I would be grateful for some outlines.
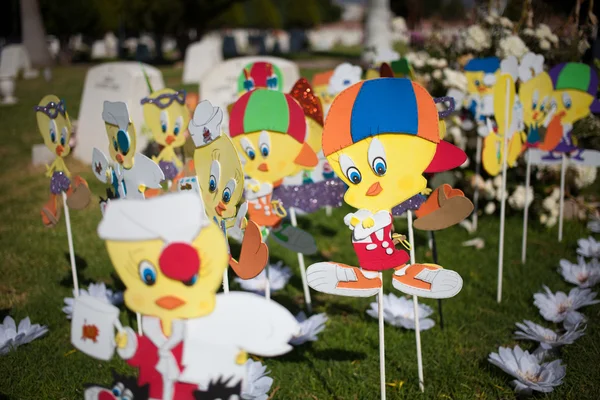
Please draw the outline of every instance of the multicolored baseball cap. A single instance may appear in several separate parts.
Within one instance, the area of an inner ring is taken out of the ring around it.
[[[465,66],[464,69],[465,72],[474,72],[495,73],[500,67],[500,59],[496,57],[488,57],[486,58],[474,58],[468,61]]]
[[[322,147],[324,155],[328,156],[364,139],[382,134],[398,134],[413,135],[437,144],[435,156],[425,172],[430,173],[441,172],[455,168],[463,164],[468,157],[460,148],[440,139],[439,118],[444,117],[454,110],[454,101],[451,97],[434,98],[420,85],[406,78],[379,78],[359,82],[342,91],[335,99],[328,113],[323,132]],[[449,102],[451,107],[442,113],[437,110],[436,103]]]
[[[238,77],[238,93],[242,93],[260,88],[269,88],[267,89],[282,91],[283,85],[283,75],[280,69],[274,64],[267,62],[257,61],[259,62],[250,63],[245,66]]]
[[[287,134],[300,143],[305,143],[307,129],[303,109],[294,99],[291,95],[267,89],[256,89],[241,96],[234,104],[230,112],[229,127],[229,133],[232,138],[243,134],[265,130]]]
[[[562,63],[552,68],[549,72],[553,84],[554,90],[576,90],[588,93],[595,98],[590,108],[590,110],[595,113],[600,112],[600,103],[596,98],[598,87],[598,77],[596,71],[587,64],[570,62],[572,63]]]

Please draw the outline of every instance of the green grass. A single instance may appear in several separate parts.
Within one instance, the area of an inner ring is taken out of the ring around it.
[[[2,261],[0,284],[0,311],[19,320],[29,315],[33,322],[48,325],[50,330],[46,336],[0,358],[0,398],[19,399],[82,399],[83,384],[91,382],[107,384],[111,381],[110,368],[132,374],[132,370],[116,356],[111,362],[100,362],[72,349],[69,337],[69,322],[61,311],[64,296],[71,296],[71,283],[64,218],[55,229],[44,229],[38,213],[48,194],[48,179],[44,177],[44,168],[31,168],[31,145],[41,142],[32,108],[44,94],[52,92],[65,99],[71,115],[77,116],[86,67],[57,68],[51,84],[40,79],[17,82],[18,106],[0,108],[1,133],[0,160],[0,257]],[[422,333],[425,393],[418,391],[414,332],[385,326],[387,383],[389,399],[515,399],[508,376],[487,363],[487,355],[501,346],[520,345],[533,351],[534,344],[513,340],[514,323],[528,318],[543,324],[531,296],[546,283],[553,291],[571,289],[556,271],[560,257],[575,260],[576,239],[588,235],[582,224],[566,222],[564,243],[556,243],[556,228],[548,232],[532,222],[527,266],[520,265],[521,219],[517,216],[507,219],[503,303],[496,304],[498,217],[482,217],[478,234],[486,240],[486,248],[480,251],[460,246],[469,236],[461,227],[454,227],[437,234],[440,264],[460,272],[465,282],[459,296],[444,302],[445,331],[438,326]],[[378,324],[364,312],[373,299],[355,299],[330,296],[312,292],[315,311],[328,313],[330,320],[318,342],[297,348],[287,356],[264,360],[274,379],[272,391],[275,399],[375,399],[379,397]],[[566,382],[551,394],[537,397],[553,399],[597,399],[600,379],[600,342],[599,305],[582,310],[590,320],[585,336],[563,350],[562,357],[567,366]],[[83,211],[71,213],[75,249],[79,260],[80,283],[103,281],[113,288],[119,287],[103,244],[95,234],[101,211],[94,205]],[[341,221],[350,208],[335,209],[330,219],[322,211],[299,221],[300,225],[316,236],[321,255],[306,258],[307,265],[327,258],[355,265],[348,232]],[[271,261],[283,260],[296,273],[284,291],[274,294],[274,300],[286,305],[294,314],[302,309],[303,299],[296,255],[273,244]],[[94,193],[102,193],[89,168],[69,159],[70,171],[82,174],[88,181]],[[416,232],[417,261],[431,262],[426,234]],[[181,71],[163,69],[167,84],[178,86]],[[406,220],[398,220],[397,231],[406,232]],[[390,275],[385,273],[386,292],[392,291]],[[125,323],[134,323],[124,310],[120,318]]]

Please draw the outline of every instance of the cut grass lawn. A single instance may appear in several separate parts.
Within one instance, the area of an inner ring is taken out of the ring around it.
[[[82,399],[84,383],[111,383],[111,367],[122,373],[134,374],[133,370],[117,357],[110,362],[100,362],[73,350],[70,340],[70,324],[61,310],[64,296],[73,296],[64,218],[55,229],[44,228],[38,210],[47,199],[49,179],[44,177],[44,167],[31,168],[31,145],[41,142],[32,108],[48,92],[63,98],[72,117],[77,117],[86,66],[55,69],[53,82],[47,83],[41,79],[17,82],[18,105],[0,108],[1,133],[0,160],[0,257],[2,261],[0,284],[0,317],[8,314],[19,320],[27,316],[35,323],[47,325],[50,330],[47,335],[0,358],[0,395],[12,399]],[[470,238],[465,229],[454,227],[436,234],[440,263],[459,272],[465,281],[462,292],[454,298],[443,302],[445,330],[437,326],[422,333],[425,393],[418,391],[414,332],[385,326],[387,387],[388,399],[511,399],[516,397],[508,383],[512,379],[487,362],[488,354],[501,346],[519,346],[533,350],[534,343],[518,342],[513,338],[516,323],[526,318],[553,328],[541,318],[531,296],[546,284],[554,291],[571,289],[556,271],[560,258],[575,260],[576,239],[589,235],[581,223],[566,222],[564,243],[557,243],[556,228],[550,231],[531,223],[527,265],[520,264],[521,216],[507,218],[503,302],[496,304],[498,230],[499,217],[481,217],[478,235],[486,240],[486,247],[482,250],[461,247],[461,242]],[[273,399],[378,399],[379,393],[378,323],[364,312],[374,299],[354,299],[312,293],[315,312],[326,312],[330,319],[318,342],[299,347],[283,357],[263,360],[274,378]],[[567,367],[566,380],[551,394],[538,397],[552,399],[597,399],[600,386],[600,329],[598,316],[600,305],[582,309],[589,321],[585,336],[562,350],[562,358]],[[95,201],[87,210],[70,212],[81,285],[100,280],[115,290],[121,288],[96,229],[101,215]],[[299,219],[299,225],[316,236],[320,254],[307,258],[306,264],[327,259],[356,264],[347,229],[342,221],[349,208],[334,209],[329,219],[323,211]],[[296,273],[286,288],[272,298],[289,308],[295,314],[301,310],[304,302],[296,255],[276,245],[271,245],[271,262],[281,260]],[[69,158],[70,171],[83,175],[96,195],[104,190],[87,167]],[[432,262],[425,233],[415,232],[417,261]],[[163,69],[166,84],[179,87],[181,70]],[[399,293],[391,287],[389,272],[384,274],[386,292]],[[406,220],[401,219],[396,222],[398,232],[406,232]],[[134,324],[134,319],[123,310],[121,322]],[[437,310],[436,302],[424,300]]]

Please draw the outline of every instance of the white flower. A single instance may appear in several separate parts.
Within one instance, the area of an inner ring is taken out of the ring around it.
[[[355,66],[349,63],[344,63],[337,66],[334,71],[329,81],[328,89],[329,95],[336,95],[348,87],[360,81],[361,79],[362,70],[360,66]]]
[[[525,28],[523,31],[523,33],[524,35],[533,36],[535,35],[535,31],[533,29],[529,28]]]
[[[494,187],[499,188],[501,188],[502,184],[502,177],[501,175],[497,175],[493,180]]]
[[[246,378],[242,389],[241,398],[245,400],[268,400],[268,393],[273,383],[273,379],[267,375],[266,367],[261,362],[248,359],[246,363]]]
[[[101,282],[102,283],[91,283],[88,287],[88,289],[80,289],[79,294],[82,295],[88,295],[96,298],[106,303],[116,305],[122,302],[122,293],[118,292],[113,294],[113,290],[107,289],[105,283]],[[73,311],[73,307],[74,299],[71,297],[65,297],[64,300],[65,305],[61,310],[66,314],[68,319],[71,319]],[[75,290],[73,290],[73,294],[75,295]]]
[[[538,359],[527,351],[523,351],[517,344],[514,349],[499,347],[498,353],[490,353],[488,361],[502,369],[503,371],[516,378],[512,383],[515,387],[515,392],[526,394],[530,394],[534,391],[544,392],[545,393],[553,391],[554,387],[560,385],[566,373],[566,369],[561,360],[555,360],[551,362],[540,364]]]
[[[580,189],[587,187],[591,185],[595,182],[597,175],[597,167],[593,166],[586,166],[574,165],[570,167],[576,170],[575,179],[575,186]]]
[[[591,47],[588,41],[584,38],[585,39],[581,39],[578,44],[578,50],[580,54],[582,54],[584,53]]]
[[[392,293],[383,296],[383,304],[384,320],[391,325],[408,329],[415,330],[415,318],[413,300],[403,296],[397,297]],[[419,303],[418,308],[420,331],[426,330],[432,328],[436,323],[428,317],[433,313],[433,309],[425,304]],[[367,314],[378,319],[378,302],[376,301],[370,304],[371,309],[367,310]]]
[[[0,355],[4,355],[21,345],[26,344],[42,336],[48,332],[48,328],[45,326],[41,326],[38,324],[31,325],[29,317],[27,317],[20,321],[17,328],[14,318],[6,316],[0,326]]]
[[[414,60],[413,65],[415,68],[419,69],[424,67],[425,65],[425,61],[421,59],[418,58]]]
[[[585,324],[587,322],[587,318],[582,314],[578,312],[571,312],[573,313],[569,313],[563,322],[563,328],[568,331],[577,329],[577,326]]]
[[[460,71],[455,70],[448,68],[443,68],[444,80],[444,85],[448,88],[454,88],[459,90],[464,93],[467,91],[468,81],[465,74]]]
[[[493,181],[489,179],[487,180],[486,180],[482,189],[482,190],[484,194],[487,199],[493,199],[495,196],[496,189],[494,188]]]
[[[600,258],[600,242],[596,241],[591,235],[586,239],[578,239],[578,246],[577,253],[585,257],[592,258]]]
[[[441,80],[443,75],[442,76],[442,71],[438,69],[435,69],[432,74],[433,78],[437,80]]]
[[[542,50],[549,50],[551,47],[551,43],[546,39],[542,39],[541,41],[540,39],[539,45]]]
[[[448,65],[448,63],[446,59],[442,58],[440,59],[438,59],[437,66],[438,68],[442,68],[442,69],[447,67]]]
[[[555,45],[557,45],[559,43],[559,39],[557,35],[556,34],[552,34],[547,37],[547,38],[549,41]]]
[[[496,208],[496,206],[494,202],[488,202],[485,207],[484,210],[485,213],[489,215],[493,214],[495,212]]]
[[[587,227],[589,230],[595,233],[600,233],[600,219],[596,218],[593,218],[588,222]]]
[[[501,188],[497,188],[495,194],[495,199],[499,202],[500,202],[504,199],[502,198],[507,199],[508,197],[508,192],[506,191],[502,191],[502,189]]]
[[[501,26],[508,28],[512,28],[513,26],[513,22],[507,18],[505,17],[501,17],[499,21]]]
[[[567,282],[574,284],[581,288],[590,288],[596,285],[600,280],[600,262],[596,259],[592,259],[591,263],[586,263],[583,257],[579,256],[577,265],[565,259],[560,259],[560,267],[558,270]]]
[[[253,278],[248,280],[244,280],[238,277],[234,280],[239,283],[242,289],[264,295],[266,286],[266,271],[269,270],[270,291],[273,293],[284,288],[292,275],[292,273],[289,267],[283,265],[282,260],[275,264],[269,264],[260,274]]]
[[[575,330],[568,330],[564,333],[560,335],[554,331],[543,327],[528,320],[526,320],[521,323],[516,323],[516,325],[520,330],[515,331],[515,338],[539,342],[541,347],[545,350],[565,345],[574,343],[574,341],[584,335],[585,326],[578,325]]]
[[[534,305],[538,307],[542,316],[549,321],[557,323],[562,322],[571,313],[577,312],[579,308],[588,305],[596,304],[600,302],[599,300],[594,300],[597,294],[589,289],[584,289],[574,288],[570,291],[568,296],[563,292],[558,291],[555,294],[550,291],[548,287],[544,285],[545,293],[539,293],[534,294]]]
[[[508,202],[511,207],[518,210],[522,210],[526,205],[529,206],[533,201],[533,188],[530,186],[528,191],[525,186],[519,185],[508,199]],[[525,204],[525,197],[527,197],[527,204]]]
[[[548,38],[553,35],[553,34],[549,26],[545,24],[539,24],[536,30],[535,29],[535,34],[538,38],[542,39],[544,38]]]
[[[499,44],[499,48],[497,52],[499,57],[505,58],[511,56],[511,55],[516,57],[519,59],[523,57],[529,50],[528,48],[520,37],[515,35],[511,35],[500,40]]]
[[[325,329],[325,323],[329,320],[325,313],[316,314],[307,319],[305,312],[301,312],[295,317],[299,323],[300,329],[300,333],[292,338],[289,343],[295,346],[300,345],[309,341],[317,341],[318,339],[317,335]]]
[[[487,49],[491,47],[491,39],[489,33],[480,26],[478,25],[471,25],[466,31],[465,43],[464,44],[466,48],[477,52],[480,52]]]

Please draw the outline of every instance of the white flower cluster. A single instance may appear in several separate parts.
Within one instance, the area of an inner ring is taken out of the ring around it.
[[[411,65],[414,68],[418,70],[424,68],[427,64],[430,59],[431,58],[427,52],[423,51],[417,52],[410,52],[405,55],[405,57]]]
[[[534,197],[533,189],[531,186],[527,188],[523,185],[519,185],[508,199],[509,206],[514,209],[519,210],[523,210],[526,206],[529,207],[533,201],[533,195]]]
[[[559,188],[554,188],[551,194],[542,201],[542,208],[546,212],[540,215],[540,222],[549,228],[554,226],[558,222],[559,210],[560,192]]]
[[[519,36],[515,35],[511,35],[501,39],[499,43],[499,47],[496,55],[501,58],[506,58],[510,56],[514,56],[519,59],[529,52],[529,49],[524,42]]]
[[[466,94],[468,82],[465,74],[460,71],[455,70],[448,68],[443,68],[443,84],[447,89],[453,88],[457,89],[462,92]]]
[[[597,175],[597,167],[593,166],[571,165],[570,168],[574,169],[576,173],[575,176],[575,186],[580,189],[587,187],[591,185],[595,182]]]
[[[523,34],[531,37],[535,37],[538,41],[539,46],[541,50],[550,50],[552,46],[558,46],[559,40],[558,35],[554,34],[548,25],[544,24],[539,24],[537,28],[534,30],[530,28],[523,29]]]
[[[464,46],[467,50],[471,50],[477,52],[481,52],[491,47],[492,43],[490,35],[488,31],[479,25],[472,25],[465,31],[464,42]]]

